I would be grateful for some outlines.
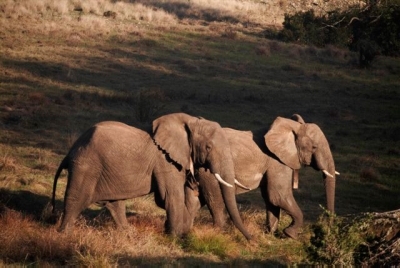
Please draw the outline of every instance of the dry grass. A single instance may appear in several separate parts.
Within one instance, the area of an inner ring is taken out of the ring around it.
[[[126,265],[173,265],[179,259],[188,264],[204,263],[213,264],[224,263],[239,264],[246,266],[258,262],[257,258],[248,258],[253,254],[260,255],[264,247],[269,245],[274,238],[263,234],[259,228],[251,229],[256,235],[257,242],[249,244],[237,233],[233,236],[228,232],[222,233],[212,228],[202,220],[198,220],[203,224],[196,224],[188,238],[182,240],[169,238],[163,235],[163,218],[143,215],[131,216],[129,222],[133,225],[125,230],[116,230],[110,222],[110,218],[103,218],[99,221],[80,218],[71,232],[67,233],[57,233],[55,227],[3,206],[0,209],[0,242],[8,246],[0,248],[0,253],[3,263],[18,263],[26,265],[38,265],[42,266],[53,265],[103,266]],[[280,260],[282,252],[287,250],[287,245],[282,245],[269,252],[271,257]],[[297,256],[297,261],[301,261],[301,256]]]
[[[109,227],[95,227],[87,226],[82,219],[71,233],[61,234],[56,232],[54,227],[50,227],[45,225],[19,213],[11,210],[5,209],[0,217],[0,240],[3,245],[7,244],[7,247],[2,247],[0,254],[5,262],[10,263],[23,260],[25,264],[30,264],[35,263],[39,265],[52,264],[64,265],[103,266],[108,266],[118,263],[118,259],[127,256],[132,260],[132,266],[143,257],[158,258],[163,257],[168,251],[168,254],[175,252],[184,255],[178,248],[162,242],[162,236],[149,230],[145,230],[135,231],[131,229],[124,231],[118,231]],[[21,231],[15,233],[16,229]]]
[[[11,153],[11,147],[1,146],[0,157],[0,170],[5,171],[11,172],[15,172],[17,167],[17,159],[12,156]]]
[[[106,22],[95,17],[102,16],[107,12],[111,12],[114,14],[111,18],[149,22],[158,25],[176,25],[179,19],[194,18],[198,20],[213,21],[225,21],[233,23],[240,23],[246,26],[275,25],[279,25],[282,23],[284,14],[301,10],[305,5],[302,3],[297,4],[284,1],[257,1],[223,0],[219,1],[201,0],[188,0],[159,1],[155,0],[147,1],[121,1],[93,0],[86,1],[80,0],[62,0],[58,1],[48,0],[25,0],[16,2],[12,0],[5,0],[0,6],[0,16],[13,19],[59,17],[66,19],[71,12],[75,12],[80,21],[92,29],[99,27],[106,27]],[[312,5],[308,6],[317,10],[317,12],[322,10],[327,11],[337,7],[337,0],[331,3],[321,2],[318,7]],[[348,1],[344,6],[349,5],[356,1]],[[84,16],[80,16],[83,14],[92,14],[92,17]],[[45,25],[45,27],[51,27],[51,25]]]

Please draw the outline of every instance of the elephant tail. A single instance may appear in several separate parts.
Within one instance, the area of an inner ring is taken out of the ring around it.
[[[52,212],[55,213],[55,200],[57,184],[58,179],[63,169],[69,168],[68,167],[68,154],[62,161],[59,166],[55,175],[54,180],[53,186],[52,201],[51,200],[52,208]]]

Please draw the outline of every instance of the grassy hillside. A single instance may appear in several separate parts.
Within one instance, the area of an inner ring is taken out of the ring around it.
[[[282,43],[264,38],[263,32],[281,18],[288,5],[285,1],[267,3],[263,1],[240,0],[208,1],[204,0],[178,1],[109,1],[51,0],[17,1],[7,0],[0,3],[0,243],[0,264],[30,264],[47,265],[62,264],[95,266],[122,265],[238,265],[245,266],[308,263],[308,257],[303,245],[311,235],[307,226],[299,241],[281,239],[264,233],[265,212],[258,190],[237,197],[247,227],[259,239],[249,244],[235,228],[230,227],[223,233],[213,229],[210,215],[206,209],[202,209],[191,235],[187,240],[172,239],[162,234],[165,212],[154,205],[151,196],[128,201],[128,216],[133,228],[123,232],[115,230],[107,212],[94,206],[85,211],[72,235],[58,234],[54,225],[43,220],[42,212],[50,199],[54,173],[60,161],[74,141],[85,129],[102,120],[116,120],[140,127],[162,114],[180,111],[217,121],[223,126],[247,130],[269,125],[278,116],[290,117],[294,113],[300,113],[306,121],[318,123],[330,142],[340,176],[337,182],[337,214],[342,216],[372,211],[385,211],[399,208],[400,134],[400,59],[379,57],[368,70],[357,68],[357,55],[334,47],[318,48]],[[319,205],[325,203],[321,174],[307,167],[300,172],[300,188],[295,192],[308,224],[316,221],[322,210]],[[57,194],[60,211],[66,179],[60,179]]]

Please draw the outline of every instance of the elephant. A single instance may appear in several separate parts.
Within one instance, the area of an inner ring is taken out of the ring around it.
[[[270,128],[263,128],[256,131],[242,131],[226,128],[223,128],[229,141],[235,167],[235,176],[238,182],[236,189],[236,195],[259,187],[266,207],[267,232],[273,233],[277,230],[281,209],[291,216],[292,222],[288,227],[284,229],[284,233],[290,238],[297,239],[303,223],[303,213],[294,199],[292,187],[296,188],[298,177],[298,171],[302,165],[309,166],[321,171],[325,182],[327,209],[333,213],[334,209],[336,174],[334,160],[327,140],[321,129],[316,124],[305,123],[301,116],[296,114],[290,119],[279,117],[275,119]],[[211,180],[210,172],[204,168],[198,168],[195,174],[200,186],[201,197],[209,209],[215,226],[222,228],[225,223],[224,206],[221,196],[221,192],[215,182]]]
[[[55,195],[58,177],[63,169],[68,169],[68,176],[64,199],[64,211],[59,231],[69,230],[80,212],[93,203],[105,206],[110,212],[117,226],[124,227],[128,225],[125,210],[125,200],[153,193],[156,204],[166,210],[165,232],[175,236],[182,236],[188,233],[192,226],[194,218],[200,207],[196,182],[192,179],[194,166],[207,168],[221,184],[222,192],[228,211],[239,229],[250,239],[250,235],[244,227],[236,204],[234,184],[234,166],[229,144],[222,127],[215,122],[181,113],[174,113],[162,116],[153,121],[153,126],[147,129],[139,129],[120,122],[110,121],[101,122],[91,127],[78,138],[60,164],[54,178],[52,199],[53,213],[55,208]]]

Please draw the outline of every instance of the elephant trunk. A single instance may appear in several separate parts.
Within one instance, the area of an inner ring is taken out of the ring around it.
[[[246,239],[251,241],[252,237],[245,227],[243,223],[237,206],[236,197],[236,192],[235,187],[231,187],[221,183],[220,185],[224,202],[228,213],[233,223],[246,238]],[[211,167],[211,171],[215,176],[217,169],[221,175],[222,179],[226,181],[228,184],[235,185],[235,176],[234,172],[233,161],[226,159],[224,165],[221,169],[213,167]]]
[[[335,197],[336,179],[336,175],[335,166],[332,154],[328,143],[325,137],[323,139],[322,146],[318,150],[318,151],[315,155],[316,168],[322,171],[325,184],[326,198],[326,205],[328,210],[332,213],[334,213],[335,207]]]
[[[334,213],[335,203],[335,189],[336,179],[334,174],[333,177],[327,176],[324,173],[325,181],[326,198],[327,204],[327,209],[332,213]]]
[[[224,201],[229,215],[233,223],[246,238],[247,240],[251,240],[252,238],[251,234],[248,232],[243,223],[237,206],[235,194],[235,188],[233,187],[228,187],[224,185],[221,185],[221,188]]]

